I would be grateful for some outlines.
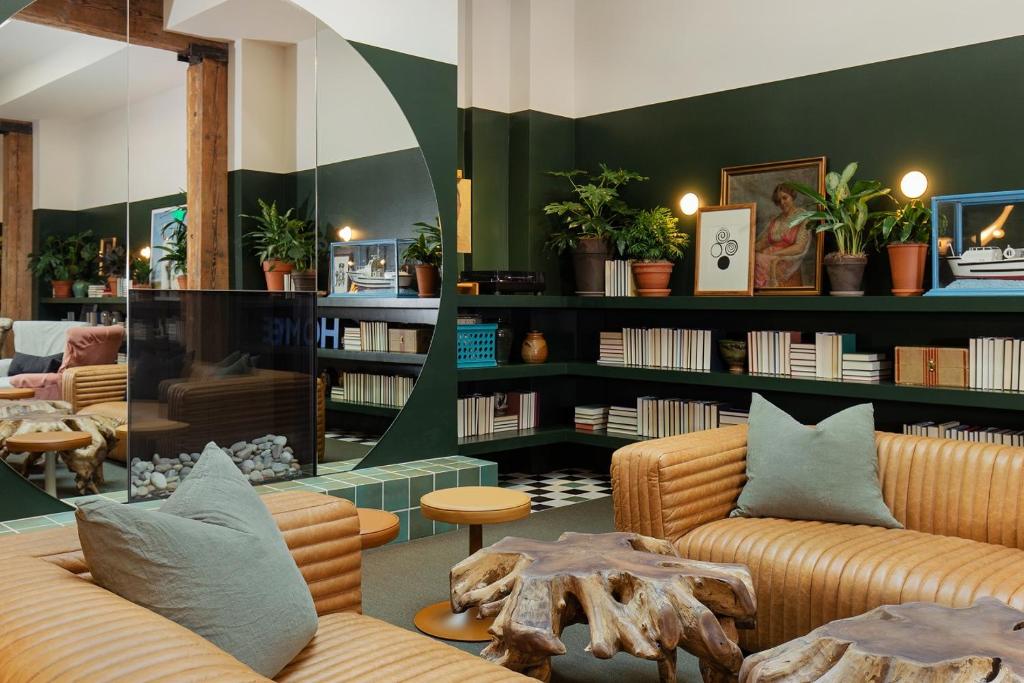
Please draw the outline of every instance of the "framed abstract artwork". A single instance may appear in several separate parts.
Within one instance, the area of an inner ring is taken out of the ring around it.
[[[809,208],[808,200],[791,188],[790,183],[796,182],[814,188],[823,194],[827,160],[823,156],[793,160],[723,168],[721,172],[721,201],[723,205],[749,203],[756,204],[756,234],[754,244],[754,293],[761,295],[819,295],[821,291],[821,270],[824,238],[804,223],[791,224],[791,219],[800,209]]]
[[[695,277],[694,294],[700,296],[726,296],[731,295],[750,296],[753,292],[754,252],[756,213],[756,205],[752,203],[743,204],[703,207],[699,209],[696,222]]]

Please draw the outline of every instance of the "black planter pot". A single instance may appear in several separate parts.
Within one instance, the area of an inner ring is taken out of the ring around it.
[[[582,296],[604,296],[605,278],[604,263],[612,256],[612,246],[608,240],[599,238],[582,238],[573,253],[573,260],[576,288],[576,294]]]

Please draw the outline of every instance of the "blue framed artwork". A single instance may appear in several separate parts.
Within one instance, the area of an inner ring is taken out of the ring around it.
[[[157,289],[168,289],[177,288],[176,276],[171,271],[172,267],[170,263],[159,261],[164,255],[163,246],[167,240],[164,235],[164,227],[178,218],[184,218],[181,205],[151,210],[151,221],[150,258],[152,269],[151,282],[153,287]]]
[[[1024,296],[1024,190],[935,196],[931,199],[932,219],[932,288],[926,296]]]

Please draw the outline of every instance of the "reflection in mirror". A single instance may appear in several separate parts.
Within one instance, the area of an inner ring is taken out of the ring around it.
[[[320,301],[319,366],[329,388],[324,459],[340,470],[355,467],[380,439],[408,399],[425,358],[436,321],[440,258],[438,210],[426,163],[406,117],[385,84],[354,46],[321,22],[316,39],[317,148],[316,173],[321,252],[319,263],[319,288],[328,295]]]
[[[0,288],[0,338],[5,357],[0,362],[0,453],[13,469],[52,495],[62,497],[126,489],[126,469],[117,459],[115,428],[125,420],[124,336],[128,206],[127,116],[129,103],[146,98],[147,93],[129,92],[126,81],[128,52],[125,41],[63,28],[64,22],[52,14],[52,3],[36,3],[0,25],[0,143],[6,172],[0,179],[0,213],[3,217],[3,258]],[[112,416],[91,407],[116,400]],[[109,25],[104,36],[125,31]],[[18,496],[7,489],[1,495]]]

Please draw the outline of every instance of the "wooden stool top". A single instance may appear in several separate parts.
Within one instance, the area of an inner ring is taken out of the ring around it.
[[[78,414],[85,415],[101,415],[127,421],[128,407],[126,401],[111,401],[107,402],[98,403],[87,406],[78,411]]]
[[[531,499],[526,493],[498,487],[480,486],[469,486],[437,490],[426,494],[420,498],[421,513],[429,519],[455,524],[485,524],[511,521],[529,516],[531,508]]]
[[[394,513],[377,509],[363,508],[357,508],[360,525],[360,537],[363,550],[384,545],[397,537],[400,530],[400,519]]]
[[[0,399],[14,400],[34,398],[35,394],[35,389],[25,388],[7,387],[5,388],[0,388]]]
[[[155,417],[138,420],[132,420],[131,431],[138,434],[143,434],[156,435],[174,432],[184,430],[189,428],[189,424],[184,422]]]
[[[44,452],[69,450],[90,445],[93,439],[87,432],[73,431],[54,431],[52,432],[36,432],[12,435],[6,439],[5,444],[8,450],[14,452],[32,452],[39,453]]]

